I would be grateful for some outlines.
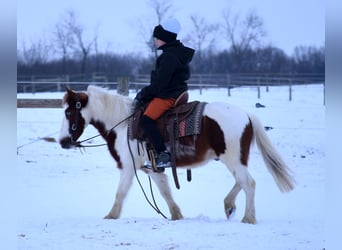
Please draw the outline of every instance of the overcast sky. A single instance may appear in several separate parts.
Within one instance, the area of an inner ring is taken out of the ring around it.
[[[145,27],[149,22],[153,28],[155,19],[154,12],[148,4],[148,0],[98,0],[94,1],[76,0],[60,0],[56,1],[36,0],[17,0],[17,47],[21,50],[23,42],[29,44],[40,39],[49,41],[51,37],[51,32],[66,11],[71,9],[75,11],[80,21],[85,27],[89,35],[93,37],[95,28],[98,27],[98,37],[102,50],[109,50],[119,53],[131,52],[142,53],[146,50],[139,32],[140,23],[146,22]],[[325,42],[325,7],[324,0],[205,0],[201,1],[195,0],[169,0],[173,7],[174,15],[180,22],[182,27],[179,37],[181,39],[187,35],[191,29],[190,14],[205,18],[208,23],[222,22],[222,10],[229,8],[232,13],[239,13],[242,17],[248,12],[254,9],[264,22],[264,27],[267,33],[265,43],[283,49],[288,55],[292,54],[294,47],[300,45],[321,47]],[[222,38],[216,37],[220,44],[227,46]]]

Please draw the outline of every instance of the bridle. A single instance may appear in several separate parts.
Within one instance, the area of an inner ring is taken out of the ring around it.
[[[71,139],[72,143],[78,144],[77,142],[77,138],[75,141],[75,134],[77,130],[78,126],[78,122],[80,114],[82,107],[79,94],[77,92],[76,97],[76,105],[75,103],[76,112],[74,121],[71,125],[71,132],[70,130],[71,135]],[[69,121],[70,123],[70,120]]]
[[[76,102],[75,106],[76,110],[74,121],[71,124],[70,130],[71,138],[71,143],[76,147],[82,148],[89,147],[93,147],[104,146],[108,144],[106,143],[94,145],[85,145],[81,144],[83,143],[90,140],[95,138],[101,136],[101,134],[98,134],[94,136],[88,138],[81,141],[77,141],[77,138],[75,141],[75,135],[79,124],[78,123],[79,118],[81,115],[82,104],[81,103],[79,93],[76,93]],[[114,129],[124,122],[126,121],[135,115],[136,111],[131,114],[106,131],[107,136],[113,129]],[[71,114],[67,110],[65,114],[70,123],[72,121],[68,118]]]

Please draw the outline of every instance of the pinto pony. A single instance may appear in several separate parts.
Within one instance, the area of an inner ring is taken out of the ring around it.
[[[220,160],[229,170],[235,178],[235,183],[233,187],[224,199],[224,210],[228,219],[236,208],[235,201],[237,196],[242,189],[246,193],[246,208],[242,222],[256,224],[255,205],[255,182],[247,169],[250,147],[255,140],[266,166],[281,192],[287,192],[293,190],[295,182],[288,167],[270,141],[262,125],[256,116],[247,113],[237,107],[230,104],[219,102],[205,104],[203,112],[201,133],[195,137],[195,147],[193,152],[184,151],[176,157],[176,166],[189,169],[197,166],[204,165],[211,160]],[[119,218],[124,200],[132,183],[135,173],[135,169],[140,169],[147,173],[153,179],[169,208],[172,221],[184,218],[181,211],[172,196],[166,173],[157,173],[143,167],[144,163],[148,158],[145,142],[139,143],[134,139],[128,139],[128,121],[124,120],[131,115],[133,99],[125,96],[114,94],[103,88],[89,85],[86,92],[78,92],[68,89],[63,99],[65,111],[59,138],[60,145],[64,148],[72,148],[78,145],[78,140],[89,123],[96,128],[107,143],[108,149],[115,160],[120,172],[120,179],[114,203],[109,213],[104,218],[109,219],[115,219]]]

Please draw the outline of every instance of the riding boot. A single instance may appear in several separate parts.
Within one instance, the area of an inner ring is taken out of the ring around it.
[[[145,115],[143,115],[141,119],[141,125],[143,130],[145,134],[150,140],[153,146],[157,153],[158,154],[159,154],[167,149],[166,148],[164,144],[163,139],[156,124],[155,120],[152,119]]]
[[[171,167],[171,160],[170,153],[167,151],[163,141],[163,139],[160,133],[155,121],[144,114],[141,120],[141,125],[144,132],[147,135],[151,142],[157,154],[155,158],[156,162],[156,166],[160,172],[164,171],[165,166],[166,167]]]

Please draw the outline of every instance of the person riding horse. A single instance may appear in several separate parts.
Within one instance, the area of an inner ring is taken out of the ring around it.
[[[156,120],[174,106],[176,100],[183,92],[188,90],[187,81],[190,77],[190,71],[189,64],[193,57],[195,50],[191,48],[184,46],[177,38],[180,28],[179,22],[175,19],[169,19],[154,27],[153,35],[155,43],[158,50],[162,50],[162,54],[157,58],[155,68],[151,73],[150,85],[143,88],[136,95],[133,106],[134,111],[146,105],[148,105],[141,119],[141,126],[145,134],[149,139],[153,146],[157,154],[155,160],[157,169],[161,172],[167,167],[171,167],[171,156],[165,145],[161,135],[156,125]],[[147,167],[151,167],[149,164]]]

